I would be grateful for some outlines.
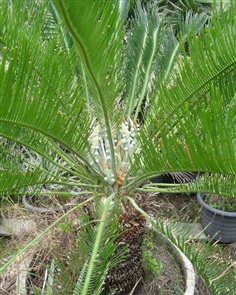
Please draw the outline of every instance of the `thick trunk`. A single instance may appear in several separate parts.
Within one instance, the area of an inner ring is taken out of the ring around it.
[[[118,251],[124,246],[128,245],[128,257],[122,262],[118,264],[110,270],[106,278],[102,294],[106,295],[113,291],[117,295],[124,295],[129,293],[140,279],[144,273],[142,262],[142,246],[145,230],[145,220],[141,217],[142,218],[132,215],[127,216],[121,216],[121,222],[124,222],[125,230],[123,234],[119,237],[118,242],[120,245],[117,250]]]

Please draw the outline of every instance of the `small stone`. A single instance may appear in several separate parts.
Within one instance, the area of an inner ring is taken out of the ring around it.
[[[9,219],[3,219],[1,220],[0,229],[0,235],[7,236],[16,236],[30,233],[31,232],[36,229],[36,223],[32,220],[27,220]]]
[[[202,225],[199,223],[178,223],[178,227],[181,229],[182,228],[188,229],[190,232],[190,238],[193,238],[195,240],[203,240],[207,239],[207,235],[204,233]]]

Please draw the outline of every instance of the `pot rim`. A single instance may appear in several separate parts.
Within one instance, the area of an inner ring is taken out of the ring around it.
[[[183,252],[167,237],[159,231],[155,229],[152,228],[152,226],[150,227],[153,231],[155,236],[165,244],[171,248],[176,259],[179,259],[180,264],[182,265],[185,278],[185,288],[186,288],[183,294],[184,295],[193,295],[194,293],[196,282],[196,276],[194,268],[191,262]]]
[[[236,212],[230,212],[217,209],[214,208],[207,204],[204,200],[206,198],[206,194],[204,193],[197,193],[197,197],[198,201],[200,204],[201,205],[206,209],[212,212],[212,213],[222,215],[228,217],[236,217]]]

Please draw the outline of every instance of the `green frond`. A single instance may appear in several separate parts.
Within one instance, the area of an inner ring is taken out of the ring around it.
[[[69,54],[64,45],[64,40],[60,35],[60,28],[56,26],[51,28],[49,39],[45,39],[45,24],[48,20],[48,11],[44,4],[37,8],[37,14],[34,6],[23,6],[19,3],[12,4],[9,2],[2,6],[0,26],[3,33],[0,38],[0,67],[1,87],[0,134],[27,146],[47,157],[51,148],[55,150],[56,144],[73,153],[76,160],[70,160],[73,166],[78,168],[77,161],[89,167],[88,137],[90,132],[91,120],[90,114],[87,110],[87,103],[81,83],[82,75],[78,76],[77,54],[75,48],[71,48]],[[19,17],[14,17],[17,13]]]
[[[2,138],[0,138],[0,188],[1,194],[6,194],[16,192],[29,186],[40,185],[59,180],[59,171],[54,169],[47,167],[47,168],[43,165],[42,160],[37,154],[29,150],[24,149],[23,147],[18,144]]]
[[[163,192],[174,193],[183,193],[202,192],[212,194],[216,194],[232,198],[236,196],[236,177],[231,175],[230,176],[226,175],[218,174],[208,174],[206,173],[199,176],[195,179],[187,183],[173,184],[166,184],[162,183],[150,184],[145,185],[141,188],[134,189],[136,191],[153,192],[160,192],[165,193]]]
[[[78,245],[80,250],[80,253],[84,262],[81,269],[82,271],[79,276],[74,290],[74,294],[85,294],[83,295],[92,294],[101,294],[104,281],[109,270],[124,259],[126,248],[123,249],[114,254],[118,246],[116,240],[120,233],[120,227],[118,223],[117,207],[110,203],[111,199],[111,195],[108,199],[104,200],[104,204],[100,201],[96,204],[95,215],[93,218],[95,218],[94,223],[87,214],[82,214],[82,219],[80,219],[81,225]],[[97,215],[98,219],[95,219]]]
[[[41,134],[29,129],[13,127],[5,122],[1,124],[1,134],[7,138],[11,139],[7,141],[1,138],[0,146],[2,155],[0,163],[1,163],[1,167],[4,166],[9,168],[4,169],[4,175],[5,179],[10,178],[14,178],[12,175],[12,170],[14,175],[18,174],[22,174],[22,177],[18,177],[18,183],[17,188],[23,187],[27,186],[23,176],[28,169],[34,170],[36,166],[40,166],[44,172],[45,177],[44,179],[45,183],[52,183],[60,181],[65,184],[70,185],[69,177],[75,181],[71,181],[79,185],[80,183],[94,185],[96,182],[94,178],[91,178],[90,173],[94,173],[98,179],[103,179],[101,174],[93,169],[89,170],[89,165],[86,169],[83,165],[83,158],[77,156],[70,151],[64,149],[58,144]],[[31,185],[43,184],[41,178],[34,177],[34,180],[32,179]],[[50,177],[53,175],[60,175],[60,177]],[[7,155],[9,148],[12,150],[8,152],[10,154]],[[43,163],[48,163],[47,165],[43,165]],[[12,144],[12,140],[16,143]],[[13,168],[14,161],[16,163]],[[45,176],[48,175],[48,180]],[[5,188],[6,183],[4,185]]]
[[[90,87],[93,95],[92,100],[95,109],[96,117],[102,126],[106,131],[108,138],[111,155],[111,162],[112,170],[116,172],[115,158],[112,135],[112,128],[117,125],[119,115],[119,111],[114,112],[117,105],[117,100],[121,85],[118,72],[119,68],[121,53],[120,48],[122,44],[123,33],[122,22],[119,13],[119,9],[118,4],[111,1],[106,2],[98,1],[93,1],[89,2],[83,1],[73,1],[55,0],[53,2],[57,10],[64,22],[71,35],[78,50],[90,82]]]
[[[91,201],[92,201],[93,197],[90,198],[78,204],[74,207],[66,212],[61,216],[57,218],[57,219],[38,235],[32,240],[28,243],[22,248],[14,255],[3,265],[0,265],[0,275],[4,274],[9,266],[17,260],[17,258],[18,258],[26,253],[32,246],[37,244],[44,236],[70,214],[80,207],[86,204]]]
[[[185,103],[188,103],[192,105],[201,103],[201,98],[205,93],[209,92],[212,85],[215,85],[221,81],[227,73],[232,72],[235,68],[236,61],[235,38],[236,31],[234,26],[235,18],[234,20],[235,5],[232,4],[232,8],[228,11],[219,13],[215,12],[210,28],[207,28],[202,31],[199,36],[196,36],[194,31],[188,35],[187,39],[189,48],[189,56],[185,55],[182,61],[180,59],[179,66],[180,70],[176,74],[173,84],[169,85],[164,84],[162,85],[157,97],[157,111],[155,118],[157,119],[155,129],[157,134],[160,128],[171,121],[174,122],[178,117],[174,115],[180,113],[179,109],[185,110]]]
[[[160,133],[160,139],[154,140],[148,136],[148,129],[143,129],[139,139],[140,145],[147,147],[141,153],[136,155],[136,159],[132,167],[132,175],[140,175],[141,170],[142,181],[160,174],[174,172],[184,172],[188,171],[197,172],[204,172],[224,174],[235,179],[236,171],[235,152],[235,136],[236,132],[235,128],[235,105],[233,101],[233,96],[230,103],[223,102],[223,96],[217,91],[211,91],[204,104],[201,105],[201,109],[197,109],[196,114],[189,112],[187,106],[184,119],[179,115],[178,125],[177,123],[171,131],[169,125],[164,125]]]
[[[129,117],[133,114],[136,121],[141,107],[144,104],[148,105],[151,93],[157,88],[157,75],[164,70],[160,65],[168,59],[168,55],[166,51],[170,52],[175,55],[177,52],[175,48],[177,42],[171,29],[166,27],[165,26],[164,16],[159,12],[159,8],[156,4],[152,3],[145,8],[141,6],[140,1],[138,1],[136,7],[134,18],[130,22],[131,28],[128,29],[127,38],[126,37],[127,44],[126,46],[127,56],[125,60],[125,75],[126,87],[124,95],[125,101],[125,114]]]
[[[30,186],[41,185],[54,182],[57,180],[57,176],[51,173],[47,172],[47,173],[41,169],[36,167],[34,171],[33,172],[30,168],[22,172],[6,169],[8,170],[1,170],[5,168],[1,167],[0,176],[0,190],[2,195],[5,194],[10,194],[13,192],[18,191],[23,188]],[[5,181],[7,178],[7,182]]]
[[[126,41],[126,45],[125,74],[126,88],[124,93],[125,103],[125,112],[128,117],[132,115],[135,121],[141,115],[145,114],[150,105],[150,101],[153,96],[158,91],[159,83],[168,84],[174,66],[180,54],[180,46],[179,41],[185,42],[185,38],[188,31],[193,29],[196,35],[211,17],[205,13],[196,13],[191,10],[187,12],[185,16],[175,17],[178,21],[178,25],[173,25],[168,16],[167,9],[160,5],[160,3],[154,1],[142,6],[140,1],[137,1],[134,12],[134,17],[128,23]]]
[[[100,123],[104,122],[108,124],[109,113],[113,113],[116,106],[117,99],[120,88],[118,77],[119,63],[121,55],[120,49],[124,32],[123,33],[122,22],[119,13],[119,4],[111,1],[104,2],[100,1],[72,1],[57,0],[52,1],[71,35],[86,68],[86,73],[90,80],[90,86],[93,92],[93,101],[97,110],[96,115],[100,121]]]
[[[130,0],[119,0],[120,15],[123,20],[126,21],[126,19],[127,19],[130,7]]]
[[[151,101],[156,105],[152,109],[153,113],[146,120],[139,138],[139,147],[144,147],[136,156],[132,169],[132,175],[137,175],[141,173],[141,177],[136,177],[137,182],[150,178],[162,173],[190,171],[195,172],[209,172],[223,174],[234,177],[236,173],[235,140],[236,129],[235,118],[235,95],[236,53],[235,49],[236,31],[233,24],[235,7],[233,4],[232,11],[223,14],[220,21],[215,16],[211,29],[204,30],[200,35],[201,42],[194,36],[189,41],[190,56],[185,56],[183,62],[170,85],[162,85],[155,102]]]
[[[1,122],[33,129],[46,135],[66,146],[74,146],[77,151],[81,150],[82,140],[86,142],[86,129],[88,131],[89,121],[83,111],[85,110],[85,101],[82,96],[78,81],[75,76],[76,66],[76,55],[72,49],[69,56],[67,51],[59,48],[63,45],[57,28],[49,40],[43,40],[40,33],[45,15],[42,15],[43,5],[33,20],[26,17],[27,7],[9,6],[7,12],[1,20],[1,30],[4,32],[1,37],[0,41],[2,45],[1,56],[1,103],[0,122]],[[22,16],[18,18],[13,17],[17,12],[20,16],[20,11],[22,12]],[[14,27],[14,35],[11,33]],[[18,43],[14,44],[17,38]]]

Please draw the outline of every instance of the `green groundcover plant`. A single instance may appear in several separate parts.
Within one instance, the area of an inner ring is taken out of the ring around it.
[[[107,216],[119,207],[119,213],[113,216],[129,215],[132,207],[154,223],[137,204],[133,196],[139,192],[203,192],[235,197],[236,164],[235,119],[236,29],[235,25],[236,5],[227,1],[227,7],[220,2],[213,7],[212,17],[203,13],[197,14],[190,10],[184,20],[176,17],[173,24],[163,5],[159,7],[159,1],[152,1],[144,6],[139,2],[135,4],[133,18],[128,18],[128,1],[86,1],[54,0],[49,3],[45,1],[2,1],[0,5],[0,88],[0,129],[1,143],[0,190],[2,195],[41,195],[43,187],[52,185],[58,189],[58,194],[75,195],[90,195],[96,204],[97,224],[94,229],[94,236],[78,281],[76,294],[100,294],[104,280],[112,264],[106,263],[99,281],[95,279],[100,265],[97,258],[102,256],[109,226],[115,221]],[[213,282],[215,268],[200,263],[206,258],[193,253],[193,248],[186,246],[181,238],[174,238],[171,231],[158,220],[154,224],[175,242],[189,257],[216,293],[223,294],[226,282],[221,280]],[[194,181],[180,184],[153,184],[146,181],[152,178],[167,173],[176,173],[183,176],[190,172],[204,172]],[[235,288],[233,281],[228,280],[226,288]],[[0,268],[2,273],[12,261]],[[16,143],[18,147],[18,154],[12,147]],[[50,191],[42,193],[50,198]]]

